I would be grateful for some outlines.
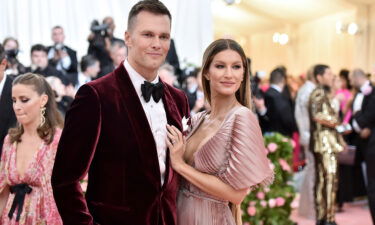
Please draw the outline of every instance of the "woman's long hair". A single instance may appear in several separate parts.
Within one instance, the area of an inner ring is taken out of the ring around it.
[[[249,67],[246,56],[242,48],[236,41],[229,39],[218,39],[209,45],[205,51],[203,56],[202,71],[202,84],[205,97],[209,104],[211,104],[211,97],[210,82],[205,75],[208,74],[209,69],[214,57],[219,53],[225,50],[232,50],[238,53],[241,57],[244,68],[243,80],[238,91],[235,94],[237,99],[242,105],[246,107],[251,108],[251,101],[250,80],[250,76]]]
[[[53,140],[56,128],[57,127],[62,128],[63,124],[63,120],[61,115],[58,110],[56,105],[54,92],[43,76],[36,74],[30,73],[26,73],[15,78],[13,82],[13,86],[19,84],[27,85],[32,87],[40,96],[44,94],[48,96],[48,100],[45,106],[46,107],[45,114],[45,123],[37,128],[37,132],[40,138],[44,140],[49,145]],[[9,130],[10,143],[21,142],[21,137],[24,132],[24,127],[20,124],[18,122],[16,127]]]

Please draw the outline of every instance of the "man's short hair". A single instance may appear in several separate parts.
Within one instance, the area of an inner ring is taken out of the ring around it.
[[[156,15],[167,15],[171,22],[171,15],[168,9],[163,3],[158,0],[142,0],[135,4],[131,9],[129,13],[127,29],[130,30],[132,27],[136,18],[136,17],[140,12],[145,11],[152,13]]]
[[[314,77],[317,81],[317,76],[320,75],[324,75],[326,69],[330,68],[328,67],[330,66],[322,64],[318,64],[314,66],[313,75],[314,73]]]
[[[0,64],[2,62],[5,57],[6,59],[6,54],[4,49],[2,45],[0,43]]]
[[[40,44],[36,44],[32,46],[31,49],[30,53],[32,54],[34,51],[42,51],[46,53],[47,55],[48,53],[47,49],[44,45]]]
[[[278,84],[286,80],[286,76],[283,70],[279,68],[277,68],[273,70],[270,75],[270,83],[273,84]]]
[[[362,77],[367,79],[368,77],[365,72],[361,69],[359,68],[357,68],[352,71],[353,76],[358,77]]]
[[[80,69],[81,67],[81,72],[85,72],[87,69],[89,67],[93,65],[97,62],[98,62],[98,60],[95,56],[91,55],[86,55],[81,58]]]
[[[63,29],[63,27],[59,25],[57,25],[53,27],[52,30],[59,29]]]

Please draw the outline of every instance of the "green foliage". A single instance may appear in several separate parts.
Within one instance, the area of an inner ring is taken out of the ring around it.
[[[290,139],[278,133],[268,133],[264,135],[265,145],[267,149],[272,168],[274,168],[275,178],[273,184],[268,187],[261,187],[251,192],[244,200],[241,206],[243,213],[243,221],[244,225],[250,224],[253,225],[292,225],[295,223],[289,219],[292,210],[291,206],[295,196],[295,191],[291,183],[293,174],[292,167],[293,145]]]

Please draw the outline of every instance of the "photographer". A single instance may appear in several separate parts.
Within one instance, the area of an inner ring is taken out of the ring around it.
[[[18,40],[12,37],[8,37],[3,41],[4,51],[5,49],[5,54],[7,58],[7,68],[5,72],[7,75],[11,75],[16,76],[25,73],[26,69],[24,65],[18,61],[17,56],[19,52],[19,45]]]
[[[63,28],[60,26],[56,26],[52,28],[52,32],[51,37],[54,44],[51,46],[47,47],[48,53],[49,65],[53,66],[54,67],[64,75],[77,73],[77,67],[78,63],[77,60],[76,51],[75,51],[64,44],[65,36]]]
[[[104,17],[102,25],[95,19],[91,24],[91,28],[90,26],[91,33],[88,38],[89,43],[88,54],[94,56],[100,60],[100,67],[102,72],[104,67],[110,66],[112,64],[112,60],[110,56],[110,48],[112,43],[116,41],[124,42],[124,41],[113,36],[115,28],[115,24],[112,17]]]

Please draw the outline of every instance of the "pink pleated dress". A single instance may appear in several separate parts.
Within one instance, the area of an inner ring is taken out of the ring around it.
[[[240,106],[232,109],[226,116],[218,132],[193,154],[193,159],[192,166],[201,172],[213,175],[231,186],[235,189],[255,188],[261,185],[269,185],[273,180],[274,174],[269,165],[261,132],[257,118],[247,107]],[[177,200],[178,225],[235,225],[235,221],[227,201],[208,194],[204,192],[186,180],[182,178]],[[187,137],[188,142],[189,138],[201,124],[208,112],[203,112],[193,116],[191,122],[191,130]]]

